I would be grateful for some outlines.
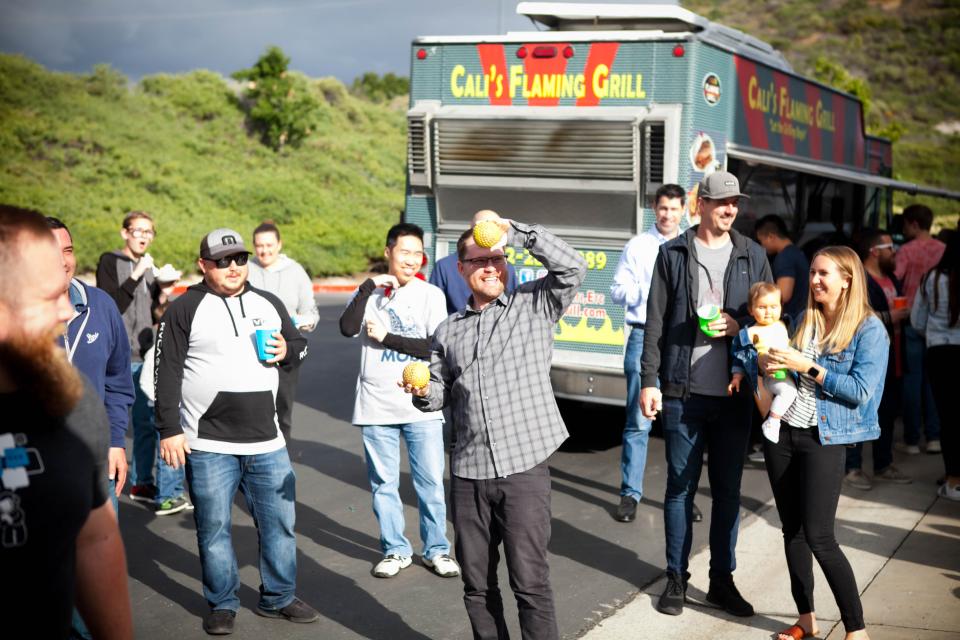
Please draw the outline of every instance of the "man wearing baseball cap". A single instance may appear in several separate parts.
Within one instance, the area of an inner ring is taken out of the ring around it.
[[[710,559],[708,601],[737,616],[752,616],[754,608],[738,593],[732,578],[739,521],[740,489],[744,456],[750,431],[750,398],[746,390],[728,396],[730,338],[736,335],[747,318],[748,288],[757,281],[773,281],[764,249],[732,228],[742,195],[737,177],[727,172],[716,172],[703,179],[697,192],[701,223],[660,247],[650,287],[641,364],[641,412],[651,419],[661,410],[668,472],[664,507],[667,571],[667,584],[657,606],[663,614],[678,615],[682,612],[689,575],[687,571],[692,538],[692,506],[702,470],[703,453],[708,452],[712,507],[710,523]],[[698,312],[713,319],[701,331]],[[714,311],[708,316],[706,309],[713,305]]]
[[[236,489],[242,490],[258,530],[261,574],[260,598],[256,614],[301,623],[316,622],[319,613],[296,597],[296,543],[294,533],[295,478],[278,423],[275,404],[279,378],[278,367],[296,368],[307,354],[307,345],[277,297],[247,284],[248,252],[238,232],[223,228],[212,231],[201,241],[198,265],[205,278],[172,303],[160,321],[155,349],[156,375],[156,413],[163,460],[175,468],[185,464],[196,525],[204,594],[211,610],[202,623],[208,635],[231,634],[239,604],[240,581],[231,538],[231,510]],[[261,354],[257,346],[258,330],[271,336]]]

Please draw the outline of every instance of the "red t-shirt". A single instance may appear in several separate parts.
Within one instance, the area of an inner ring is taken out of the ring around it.
[[[902,284],[904,294],[912,305],[917,290],[924,275],[932,268],[938,264],[945,250],[945,244],[933,238],[911,240],[897,250],[895,274]]]

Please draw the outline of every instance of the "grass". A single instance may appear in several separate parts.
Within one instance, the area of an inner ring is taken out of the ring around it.
[[[403,111],[358,100],[337,79],[307,79],[320,104],[317,129],[301,148],[274,153],[249,134],[233,87],[217,74],[201,70],[179,76],[150,76],[130,88],[125,77],[103,66],[87,76],[53,73],[22,57],[2,55],[0,63],[0,201],[33,208],[62,218],[73,230],[80,269],[93,269],[100,253],[119,247],[118,229],[124,213],[135,208],[150,211],[157,219],[158,235],[151,252],[159,262],[171,262],[180,269],[192,268],[203,233],[220,226],[230,226],[247,235],[262,219],[273,219],[281,227],[285,248],[315,276],[361,271],[382,249],[386,229],[399,218],[404,203],[405,119]]]

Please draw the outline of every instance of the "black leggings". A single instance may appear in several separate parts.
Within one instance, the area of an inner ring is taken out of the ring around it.
[[[835,537],[835,518],[845,465],[846,447],[834,445],[821,446],[817,427],[795,428],[782,421],[778,444],[764,439],[766,466],[781,523],[792,594],[800,614],[814,612],[814,577],[811,557],[816,557],[836,600],[846,632],[864,629],[863,612],[854,574]]]
[[[926,360],[928,377],[938,412],[941,417],[941,446],[946,475],[955,477],[960,476],[960,433],[956,429],[956,424],[948,418],[954,409],[954,394],[956,390],[954,377],[957,363],[960,359],[960,345],[943,345],[928,348]]]

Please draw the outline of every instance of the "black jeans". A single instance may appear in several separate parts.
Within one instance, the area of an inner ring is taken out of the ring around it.
[[[289,371],[285,371],[282,367],[278,367],[279,379],[276,400],[276,408],[280,430],[289,445],[292,427],[292,416],[298,382],[299,372],[299,367]]]
[[[846,446],[820,444],[818,428],[795,428],[782,421],[778,443],[764,442],[766,465],[782,527],[785,552],[790,578],[792,595],[800,614],[814,612],[814,580],[812,557],[816,557],[836,600],[846,632],[852,632],[864,628],[862,607],[853,571],[835,539],[835,518],[845,466]]]
[[[926,361],[928,376],[941,422],[940,440],[946,475],[956,477],[960,476],[960,433],[955,422],[949,418],[954,410],[952,394],[957,392],[952,375],[955,375],[957,363],[960,359],[960,345],[943,345],[928,348]]]
[[[517,601],[522,638],[556,640],[559,636],[547,561],[547,548],[551,534],[550,477],[546,461],[529,470],[503,478],[473,480],[451,476],[451,510],[456,537],[455,546],[457,558],[461,565],[465,604],[475,640],[505,640],[509,638],[497,575],[500,556],[499,545],[503,543],[511,588]]]

